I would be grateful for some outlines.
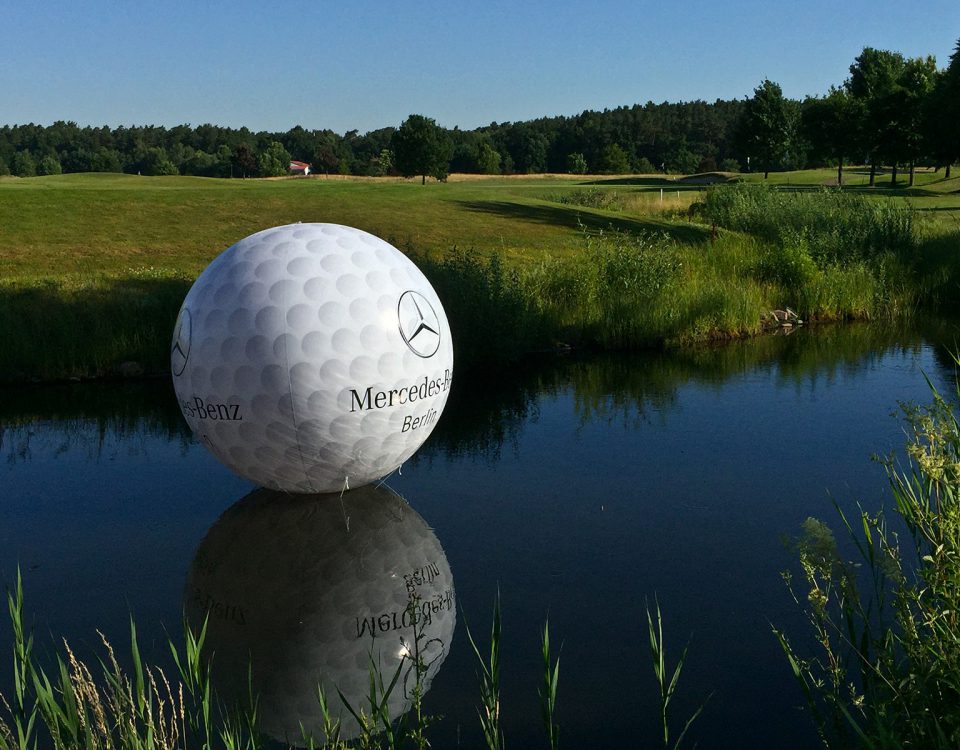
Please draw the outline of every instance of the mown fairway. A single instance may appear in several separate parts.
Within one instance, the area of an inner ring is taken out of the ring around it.
[[[103,272],[118,273],[144,266],[196,275],[218,252],[247,235],[269,227],[298,221],[343,223],[370,231],[405,249],[435,253],[457,248],[500,253],[509,259],[532,258],[545,252],[567,252],[577,244],[578,219],[588,226],[661,229],[689,240],[703,239],[703,232],[688,225],[674,225],[654,216],[630,216],[557,203],[544,198],[578,187],[575,181],[563,179],[494,179],[419,185],[419,181],[323,179],[239,180],[94,174],[79,174],[29,179],[0,179],[0,265],[5,280]]]
[[[419,181],[344,179],[223,180],[182,177],[145,177],[109,174],[76,174],[28,179],[0,178],[0,267],[4,280],[126,272],[147,267],[194,276],[221,250],[257,230],[292,222],[334,222],[360,227],[414,252],[442,254],[455,247],[499,254],[511,261],[537,260],[545,254],[566,254],[580,246],[580,226],[665,231],[680,241],[695,243],[707,240],[707,230],[688,221],[684,212],[703,187],[659,178],[489,178],[420,185]],[[881,174],[875,194],[908,196],[911,203],[952,230],[960,220],[960,179],[944,181],[937,175],[921,173],[913,190],[890,190]],[[770,183],[802,187],[824,184],[835,175],[829,169],[772,175]],[[558,197],[578,192],[607,193],[616,197],[612,208],[558,202]],[[863,170],[850,170],[847,176],[852,187],[863,180]]]

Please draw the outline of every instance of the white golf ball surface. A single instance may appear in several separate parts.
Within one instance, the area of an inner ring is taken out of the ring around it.
[[[415,452],[432,431],[447,400],[454,370],[450,329],[439,298],[420,270],[396,248],[367,232],[334,224],[294,224],[266,230],[241,240],[218,256],[199,277],[184,300],[171,345],[171,371],[180,408],[192,430],[225,465],[261,486],[291,492],[333,492],[375,481],[395,470]]]
[[[415,634],[408,608],[412,600],[420,616],[419,650],[427,667],[422,685],[426,690],[446,656],[454,633],[456,614],[453,580],[445,553],[428,525],[404,500],[384,486],[368,486],[339,495],[294,496],[258,489],[227,510],[208,532],[197,551],[189,573],[185,593],[185,610],[195,629],[207,618],[207,653],[214,654],[212,678],[219,695],[229,705],[247,705],[248,667],[259,703],[261,730],[279,741],[302,745],[301,725],[322,742],[322,722],[316,687],[322,686],[333,714],[341,719],[344,740],[356,737],[360,729],[337,695],[338,688],[356,710],[371,711],[367,699],[371,654],[388,685],[399,665],[402,675],[387,704],[391,719],[408,710],[416,679],[410,654],[414,652]]]

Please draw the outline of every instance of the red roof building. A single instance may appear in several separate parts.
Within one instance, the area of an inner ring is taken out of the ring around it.
[[[296,175],[300,174],[305,175],[310,174],[311,165],[305,162],[292,160],[289,165],[289,173]]]

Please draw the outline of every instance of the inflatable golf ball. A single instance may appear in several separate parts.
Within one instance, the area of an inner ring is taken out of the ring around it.
[[[396,248],[367,232],[336,224],[295,224],[265,230],[245,238],[223,252],[200,275],[185,298],[176,323],[171,350],[171,372],[180,409],[195,435],[230,469],[264,487],[291,492],[331,492],[368,483],[389,474],[413,454],[432,431],[445,404],[452,381],[453,354],[450,330],[441,302],[422,272]]]
[[[208,531],[189,570],[185,593],[185,611],[193,629],[207,622],[206,649],[213,655],[212,683],[225,705],[249,706],[248,684],[257,697],[261,731],[282,743],[303,744],[301,727],[321,742],[325,739],[316,689],[322,687],[333,716],[341,719],[343,740],[358,736],[359,726],[340,698],[341,693],[355,710],[371,714],[368,697],[371,662],[376,665],[388,686],[399,667],[400,677],[386,704],[391,720],[408,710],[417,683],[416,656],[420,655],[422,690],[427,689],[448,653],[456,622],[454,585],[446,555],[429,526],[404,500],[384,486],[369,485],[339,495],[290,495],[259,488],[226,511]]]

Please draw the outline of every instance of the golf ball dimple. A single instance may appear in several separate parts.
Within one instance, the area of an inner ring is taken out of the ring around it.
[[[222,462],[239,474],[263,486],[288,492],[331,492],[376,481],[396,469],[415,452],[432,431],[448,397],[454,369],[450,328],[438,296],[418,268],[393,246],[361,230],[333,224],[294,224],[261,231],[229,247],[202,272],[183,302],[171,346],[171,368],[177,400],[190,427]]]
[[[359,727],[338,696],[342,694],[355,709],[368,709],[369,671],[372,659],[387,682],[400,670],[400,678],[386,705],[392,720],[410,708],[417,676],[412,655],[418,648],[425,667],[421,687],[426,692],[449,651],[456,623],[456,597],[449,564],[440,543],[425,521],[399,496],[383,484],[329,495],[290,495],[262,489],[254,491],[226,511],[209,530],[195,554],[185,589],[185,612],[194,630],[207,623],[206,648],[215,655],[211,679],[221,701],[246,705],[249,674],[263,732],[281,742],[303,744],[301,727],[322,742],[323,721],[317,700],[317,687],[322,687],[334,715],[340,717],[343,740],[358,736]]]

